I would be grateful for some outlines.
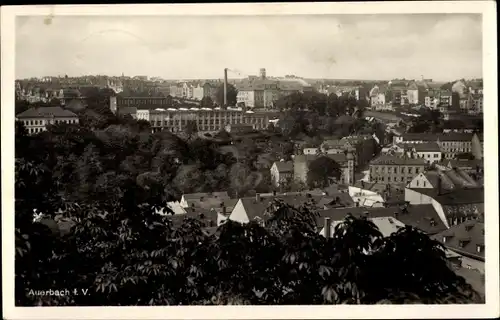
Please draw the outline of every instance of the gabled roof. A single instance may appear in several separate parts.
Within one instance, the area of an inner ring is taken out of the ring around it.
[[[68,110],[64,109],[60,107],[42,107],[38,108],[31,108],[21,113],[16,116],[18,118],[40,118],[61,117],[77,117],[76,114]]]
[[[256,197],[249,197],[241,198],[240,200],[247,214],[249,221],[253,221],[257,217],[264,219],[270,218],[265,216],[264,215],[265,211],[271,204],[275,199],[281,200],[287,204],[297,208],[303,205],[307,202],[309,202],[313,204],[319,208],[323,209],[323,206],[334,201],[336,197],[330,196],[321,196],[298,194],[292,195],[281,195],[266,197],[261,197],[258,201]]]
[[[459,169],[457,170],[448,170],[444,171],[436,170],[431,170],[424,173],[423,174],[433,187],[437,188],[439,184],[439,179],[441,179],[441,188],[448,190],[452,190],[462,188],[470,188],[479,187],[479,185],[466,173],[463,170]]]
[[[280,162],[282,161],[278,161],[273,164],[275,164],[278,171],[278,172],[283,173],[289,172],[293,172],[293,161],[288,161]]]
[[[485,240],[484,231],[484,224],[485,223],[473,220],[469,220],[457,225],[452,226],[448,229],[431,237],[435,240],[440,242],[450,249],[458,253],[483,261],[485,256],[484,251]],[[479,245],[481,248],[481,252],[477,251]]]
[[[317,220],[317,223],[321,230],[324,225],[324,221],[327,216],[332,221],[337,221],[344,220],[349,213],[355,217],[379,218],[380,217],[393,217],[405,224],[412,226],[428,234],[434,234],[442,231],[446,229],[446,227],[435,210],[432,205],[428,204],[423,205],[409,205],[407,211],[407,212],[398,207],[392,207],[386,208],[382,207],[372,208],[361,207],[341,208],[323,210],[319,212],[320,215]]]
[[[484,190],[483,186],[478,188],[466,188],[450,190],[441,190],[441,194],[437,188],[432,189],[424,188],[408,188],[414,191],[420,193],[427,195],[431,197],[444,206],[456,206],[470,204],[479,204],[484,203]]]

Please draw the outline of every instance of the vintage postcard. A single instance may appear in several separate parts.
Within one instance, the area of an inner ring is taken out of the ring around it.
[[[1,7],[3,293],[6,319],[210,319],[449,318],[495,317],[499,315],[497,94],[496,3],[485,1],[315,3],[35,6]]]

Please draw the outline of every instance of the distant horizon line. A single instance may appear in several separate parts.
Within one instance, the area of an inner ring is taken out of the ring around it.
[[[448,82],[457,81],[462,79],[467,80],[482,80],[483,76],[479,77],[451,79],[435,79],[431,77],[429,78],[410,78],[402,77],[404,78],[381,79],[371,79],[367,78],[363,79],[359,78],[337,78],[315,77],[304,77],[291,75],[293,76],[267,76],[266,78],[272,79],[275,78],[280,78],[314,80],[346,81],[384,81],[401,80],[414,81],[431,80],[434,82]],[[165,78],[158,76],[135,75],[133,76],[122,75],[88,74],[89,75],[68,76],[68,78],[100,77],[120,78],[121,77],[131,78],[140,77],[147,77],[148,81],[155,78],[166,81],[188,81],[211,80],[223,80],[223,77],[207,78]],[[60,78],[64,80],[65,76],[58,75],[56,76],[35,76],[20,78],[16,78],[15,81],[49,78]],[[251,76],[247,77],[228,77],[228,80],[240,80],[247,79]],[[259,77],[258,75],[250,75],[252,76]]]

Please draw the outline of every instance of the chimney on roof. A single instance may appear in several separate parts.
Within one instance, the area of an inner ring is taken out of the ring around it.
[[[438,179],[437,184],[438,182],[437,189],[438,195],[441,195],[442,193],[442,180],[441,175],[442,174],[438,173]]]
[[[325,217],[324,222],[325,220],[324,227],[324,234],[325,238],[330,238],[331,236],[331,219],[329,217]]]
[[[256,193],[255,197],[255,201],[258,202],[262,201],[261,200],[261,195],[258,193]]]
[[[202,195],[200,198],[200,202],[203,202],[204,198]]]

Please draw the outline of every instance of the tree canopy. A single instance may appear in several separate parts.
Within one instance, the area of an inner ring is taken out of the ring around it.
[[[331,183],[331,178],[335,178],[338,182],[341,176],[341,167],[337,162],[330,158],[326,156],[321,156],[309,163],[309,169],[307,175],[307,183],[310,187],[315,188],[323,188],[329,186]]]
[[[238,91],[235,86],[231,84],[227,84],[227,106],[235,106],[237,102],[237,95]],[[220,84],[216,91],[215,96],[216,103],[220,106],[224,106],[224,83]]]
[[[448,266],[442,246],[413,228],[407,227],[384,239],[370,220],[347,216],[343,222],[335,227],[333,237],[326,238],[319,234],[322,220],[307,202],[295,208],[279,201],[273,201],[261,219],[244,224],[229,221],[216,228],[208,213],[196,208],[183,215],[172,215],[165,201],[179,199],[181,193],[255,188],[266,179],[243,162],[235,163],[234,157],[220,154],[213,143],[204,139],[184,140],[166,131],[152,134],[148,129],[117,119],[118,123],[94,131],[82,125],[53,125],[40,134],[28,136],[21,123],[16,123],[15,202],[15,300],[17,306],[104,306],[271,304],[284,305],[297,304],[452,303],[478,302],[478,295]],[[79,294],[63,295],[32,295],[29,290],[58,290],[62,288],[77,288]],[[314,165],[323,177],[329,175],[335,166],[321,157]],[[43,215],[38,221],[33,219],[34,211]]]

